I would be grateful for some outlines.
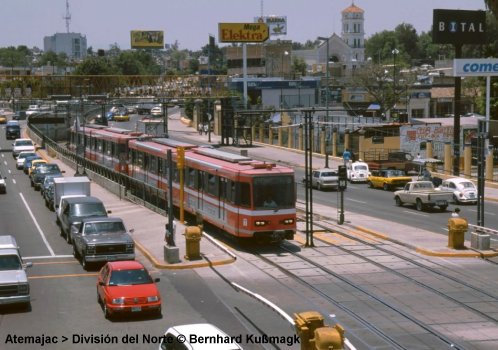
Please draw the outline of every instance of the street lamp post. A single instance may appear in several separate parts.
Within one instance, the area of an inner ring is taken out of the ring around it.
[[[393,90],[394,100],[394,104],[393,108],[396,105],[397,101],[397,95],[396,88],[397,90],[396,83],[396,57],[398,53],[399,55],[399,50],[395,48],[392,50],[393,58]]]
[[[329,80],[330,76],[329,67],[329,37],[318,37],[318,40],[321,40],[326,41],[326,50],[327,54],[326,61],[326,99],[325,98],[326,104],[326,114],[327,120],[328,122],[329,112]]]

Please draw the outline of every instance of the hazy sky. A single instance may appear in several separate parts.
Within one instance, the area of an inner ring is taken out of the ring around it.
[[[318,36],[326,36],[333,33],[341,34],[341,11],[351,4],[351,0],[236,0],[70,0],[70,31],[86,35],[88,47],[108,49],[111,44],[117,43],[121,49],[130,49],[130,30],[163,30],[165,34],[165,43],[174,43],[177,39],[181,49],[198,50],[208,42],[208,32],[218,37],[218,22],[252,22],[256,16],[260,15],[262,6],[264,15],[287,16],[287,35],[279,38],[304,43],[307,39],[314,40]],[[43,37],[66,31],[66,23],[63,18],[66,12],[66,0],[0,0],[0,21],[2,29],[0,36],[0,47],[24,45],[31,47],[36,46],[43,49]],[[355,0],[355,4],[365,10],[365,27],[366,37],[383,30],[392,30],[402,22],[411,24],[420,32],[430,30],[432,23],[432,13],[434,8],[445,9],[485,10],[484,0]]]

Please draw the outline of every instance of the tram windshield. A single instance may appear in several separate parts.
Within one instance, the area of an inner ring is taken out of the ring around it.
[[[295,208],[295,188],[293,176],[286,175],[284,176],[267,176],[254,178],[254,207],[258,209],[279,208]]]

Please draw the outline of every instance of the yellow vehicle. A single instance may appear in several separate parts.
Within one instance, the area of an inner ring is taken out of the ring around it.
[[[379,170],[373,170],[368,178],[368,184],[370,188],[381,188],[386,191],[393,190],[398,187],[404,187],[407,183],[412,181],[412,177],[406,175],[403,170],[391,169],[383,169]]]
[[[116,121],[129,121],[130,119],[128,114],[124,112],[122,113],[121,113],[114,115],[113,120]]]
[[[4,115],[0,115],[0,124],[6,124],[7,122],[7,117]]]
[[[28,176],[31,176],[32,171],[38,166],[41,164],[45,164],[49,163],[45,160],[41,159],[37,159],[32,161],[31,166],[28,171]]]

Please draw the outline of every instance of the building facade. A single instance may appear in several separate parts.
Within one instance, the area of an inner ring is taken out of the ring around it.
[[[87,42],[86,37],[78,33],[56,33],[55,35],[49,36],[44,37],[44,51],[46,52],[51,51],[57,53],[65,53],[69,59],[79,60],[86,57],[87,51]]]

